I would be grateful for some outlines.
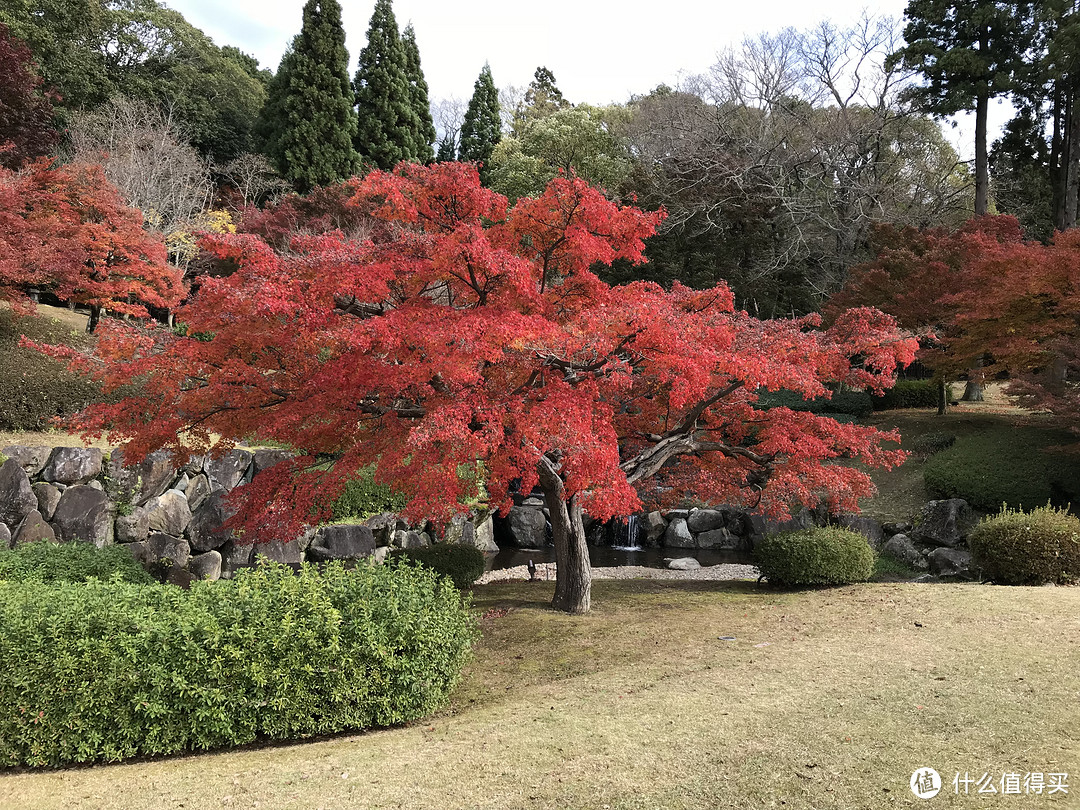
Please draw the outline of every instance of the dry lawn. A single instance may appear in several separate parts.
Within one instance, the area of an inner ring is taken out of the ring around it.
[[[0,775],[0,808],[420,808],[424,810],[542,808],[788,808],[982,807],[1076,807],[1080,800],[1080,589],[888,584],[818,591],[774,592],[746,583],[605,581],[595,584],[594,614],[580,619],[548,611],[550,583],[492,585],[477,589],[476,606],[486,613],[483,640],[450,709],[440,716],[408,727],[305,743],[57,772]],[[951,781],[955,772],[1070,772],[1069,797],[955,797]],[[930,765],[946,776],[946,789],[927,806],[910,793],[907,782],[914,768]]]

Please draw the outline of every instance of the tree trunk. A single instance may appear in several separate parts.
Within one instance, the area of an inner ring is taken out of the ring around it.
[[[567,500],[564,483],[558,474],[542,462],[540,466],[540,484],[550,516],[553,541],[556,552],[556,586],[552,604],[553,608],[575,614],[587,613],[591,606],[591,567],[583,524],[581,507],[577,495]]]
[[[89,308],[89,317],[86,329],[87,333],[93,333],[101,319],[102,307],[99,305],[91,305]]]
[[[1080,114],[1078,114],[1076,93],[1072,92],[1069,102],[1070,118],[1068,136],[1068,151],[1062,156],[1067,162],[1064,174],[1066,178],[1064,222],[1062,230],[1074,227],[1077,223],[1078,203],[1078,192],[1080,192]]]
[[[964,393],[961,399],[966,402],[984,402],[983,387],[984,376],[981,369],[984,363],[983,359],[979,359],[976,364],[975,368],[969,370],[969,378],[966,384]]]
[[[944,415],[947,413],[948,403],[948,388],[944,379],[945,378],[938,379],[938,404],[937,415]]]
[[[987,137],[987,129],[989,88],[985,82],[980,84],[977,92],[975,148],[976,158],[975,199],[975,216],[986,215],[989,210],[989,183]]]

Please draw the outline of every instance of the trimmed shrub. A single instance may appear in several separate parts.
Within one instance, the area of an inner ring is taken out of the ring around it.
[[[875,410],[929,408],[938,408],[938,383],[932,380],[899,380],[893,387],[880,396],[872,396],[872,405]],[[946,393],[948,400],[953,398],[951,387],[947,386]]]
[[[88,338],[72,331],[70,327],[44,317],[18,317],[9,309],[0,309],[0,430],[27,431],[47,429],[52,418],[68,416],[101,398],[101,390],[92,380],[69,371],[64,364],[32,349],[19,347],[18,343],[22,334],[37,342],[78,346],[86,345]]]
[[[875,571],[875,555],[864,535],[838,527],[823,527],[780,533],[766,537],[757,543],[754,551],[755,563],[761,573],[770,583],[780,585],[833,585],[868,581]]]
[[[53,543],[44,541],[22,544],[12,550],[0,549],[0,580],[23,582],[34,581],[46,583],[61,582],[80,583],[92,578],[107,580],[115,578],[119,581],[136,584],[150,584],[155,581],[124,546],[110,546],[100,549],[89,543]]]
[[[924,469],[924,478],[928,494],[935,499],[963,498],[974,508],[987,512],[996,512],[1004,505],[1016,509],[1050,503],[1058,507],[1080,502],[1080,456],[1045,449],[1073,442],[1075,438],[1063,432],[1039,429],[1001,426],[989,428],[977,434],[958,438],[952,446],[931,456]]]
[[[947,449],[953,445],[957,437],[953,434],[942,432],[931,432],[916,437],[912,440],[910,448],[912,452],[924,456],[929,456]]]
[[[1069,584],[1080,581],[1080,519],[1064,510],[1056,509],[1048,505],[1025,513],[1004,508],[997,515],[984,519],[972,532],[968,539],[973,558],[985,577],[1000,584],[1035,585],[1048,583]]]
[[[788,390],[770,391],[760,390],[755,407],[760,410],[766,410],[776,407],[784,407],[795,411],[810,412],[815,414],[833,417],[837,414],[847,414],[860,418],[870,415],[873,409],[870,395],[863,391],[846,390],[834,392],[830,398],[820,397],[809,400],[804,399],[798,392]]]
[[[469,588],[486,569],[484,553],[475,547],[455,544],[447,544],[420,548],[394,550],[390,553],[390,560],[407,560],[429,567],[441,575],[448,577],[460,591]]]
[[[0,582],[0,657],[6,669],[0,684],[0,765],[52,766],[199,750],[396,724],[422,717],[444,705],[477,636],[477,620],[450,582],[423,568],[362,565],[348,571],[337,562],[320,569],[305,564],[296,575],[287,566],[268,564],[239,572],[233,581],[196,582],[190,589],[92,581],[82,584]]]
[[[407,496],[388,486],[374,482],[374,468],[370,467],[360,471],[354,479],[350,480],[341,494],[331,506],[333,521],[343,521],[351,519],[365,519],[384,512],[398,513],[408,501]]]

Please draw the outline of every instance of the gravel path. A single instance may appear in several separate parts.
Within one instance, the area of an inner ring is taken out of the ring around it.
[[[702,580],[758,580],[759,571],[753,565],[735,564],[722,564],[686,571],[663,569],[640,566],[625,566],[592,568],[592,579],[679,579]],[[475,583],[482,584],[512,580],[529,580],[529,575],[526,565],[486,572]],[[556,563],[541,563],[536,566],[538,580],[555,580]]]

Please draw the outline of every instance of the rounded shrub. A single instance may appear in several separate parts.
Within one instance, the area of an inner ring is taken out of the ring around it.
[[[781,533],[765,537],[756,543],[754,553],[755,562],[762,576],[772,584],[785,585],[833,585],[868,581],[875,571],[875,555],[866,538],[857,532],[837,527],[823,527]]]
[[[408,560],[428,567],[440,574],[449,577],[456,587],[461,590],[471,587],[486,569],[484,553],[475,547],[457,544],[446,544],[422,548],[402,549],[391,552],[390,559],[395,560]]]
[[[353,519],[365,519],[384,512],[397,513],[403,508],[408,500],[407,496],[384,484],[376,483],[374,479],[374,466],[360,470],[346,485],[344,489],[331,506],[333,521],[343,521]]]
[[[974,560],[986,578],[1000,584],[1035,585],[1048,583],[1069,584],[1080,581],[1080,519],[1066,511],[1048,506],[1025,512],[1003,508],[998,514],[985,519],[970,534],[968,542]]]
[[[338,562],[319,569],[304,564],[296,575],[286,565],[266,564],[239,572],[233,581],[197,582],[190,589],[89,580],[86,584],[0,581],[0,657],[6,668],[0,683],[0,765],[52,766],[199,750],[396,724],[428,715],[446,702],[477,637],[477,620],[452,583],[423,568],[362,565],[348,571]]]
[[[917,436],[912,440],[910,450],[915,453],[927,457],[947,449],[955,443],[957,437],[953,434],[941,431],[936,431]]]
[[[776,391],[759,390],[755,407],[760,410],[766,410],[777,407],[783,407],[796,411],[810,412],[819,415],[845,414],[858,418],[866,417],[873,411],[871,396],[864,391],[845,390],[833,392],[829,398],[819,397],[808,400],[796,391],[783,389]]]
[[[0,580],[79,583],[92,578],[103,580],[113,579],[134,584],[150,584],[155,581],[125,546],[110,546],[100,549],[91,544],[79,542],[59,544],[43,541],[21,544],[12,550],[0,549]]]

